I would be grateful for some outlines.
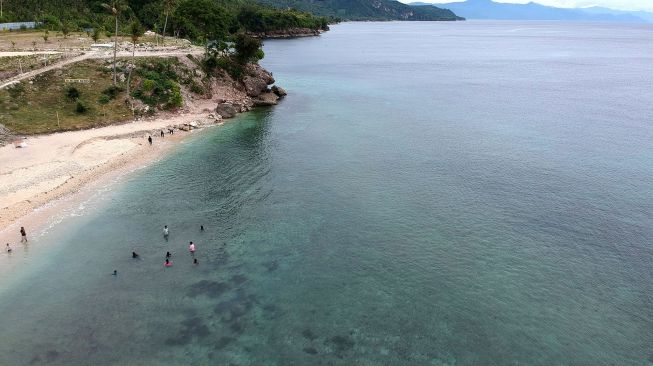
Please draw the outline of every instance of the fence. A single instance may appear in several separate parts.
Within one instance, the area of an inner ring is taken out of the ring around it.
[[[36,27],[37,23],[35,22],[16,22],[12,23],[0,23],[0,30],[17,30],[22,28],[27,29],[32,29]]]

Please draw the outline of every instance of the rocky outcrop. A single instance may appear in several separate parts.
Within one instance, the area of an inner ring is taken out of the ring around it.
[[[269,106],[276,105],[279,99],[288,94],[283,88],[276,86],[272,86],[275,82],[273,75],[259,65],[251,63],[244,67],[243,77],[240,81],[233,79],[233,77],[225,73],[220,73],[221,85],[231,85],[234,91],[239,91],[226,98],[217,100],[217,105],[215,109],[215,113],[225,119],[234,117],[239,113],[245,112],[250,110],[256,106]],[[212,89],[219,95],[224,95],[227,93],[217,93],[219,86],[215,85]]]
[[[236,116],[236,115],[241,111],[235,107],[232,103],[224,102],[217,104],[216,111],[216,113],[223,118],[232,118]]]
[[[324,30],[305,28],[295,28],[276,30],[264,32],[249,32],[249,36],[250,35],[257,38],[286,38],[305,37],[318,36],[325,31],[327,31],[328,27]]]
[[[247,95],[251,97],[256,97],[267,90],[268,85],[274,84],[275,80],[271,73],[263,68],[257,64],[248,64],[245,68],[245,75],[243,78],[243,83],[245,87]]]
[[[286,96],[287,94],[286,90],[282,88],[275,85],[271,89],[271,91],[279,97],[281,98],[282,97]]]
[[[265,92],[260,94],[258,97],[253,99],[254,105],[257,106],[269,106],[276,105],[278,101],[279,97],[279,96],[274,93],[270,91],[269,92]]]

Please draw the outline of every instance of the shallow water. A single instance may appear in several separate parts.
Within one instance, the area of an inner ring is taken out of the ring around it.
[[[644,25],[584,24],[554,22],[468,22],[460,23],[345,23],[320,37],[267,42],[265,65],[291,94],[276,108],[257,110],[223,126],[196,135],[173,154],[88,202],[84,215],[71,218],[36,239],[20,257],[1,256],[0,265],[23,259],[25,266],[2,280],[0,291],[0,365],[170,365],[189,364],[252,365],[653,365],[653,88],[653,27]],[[197,243],[199,266],[193,267],[186,247],[191,239]],[[172,250],[174,267],[163,268],[164,253]],[[164,223],[172,227],[169,242],[161,236]],[[130,259],[132,249],[140,253],[142,260]]]

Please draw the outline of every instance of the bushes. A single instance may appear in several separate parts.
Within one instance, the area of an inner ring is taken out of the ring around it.
[[[87,112],[88,110],[88,108],[82,101],[78,100],[77,101],[75,109],[75,112],[79,114],[83,114]]]
[[[151,107],[157,107],[165,109],[175,109],[183,106],[183,99],[178,81],[178,76],[174,68],[175,62],[168,60],[151,60],[151,61],[141,64],[136,73],[142,80],[139,87],[132,92],[133,97],[140,100]]]
[[[258,39],[243,33],[235,35],[235,55],[237,60],[242,64],[250,62],[256,62],[263,58],[264,54],[261,48],[263,43]]]
[[[80,97],[80,93],[77,88],[70,86],[72,87],[67,88],[66,90],[66,94],[67,98],[73,101],[78,99]]]
[[[24,85],[21,83],[17,83],[7,89],[12,99],[16,99],[18,98],[24,93],[25,89]]]
[[[123,88],[116,86],[111,86],[103,90],[102,93],[103,95],[108,97],[109,100],[112,100],[116,98],[118,94],[124,90]]]

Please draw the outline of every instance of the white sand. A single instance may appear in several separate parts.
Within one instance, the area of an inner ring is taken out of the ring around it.
[[[181,139],[185,133],[179,131],[162,139],[158,133],[153,133],[154,144],[150,147],[146,138],[152,131],[205,118],[206,114],[193,113],[146,121],[141,121],[87,130],[51,134],[28,138],[26,148],[17,148],[12,144],[0,148],[0,232],[22,217],[51,201],[76,191],[84,184],[96,180],[106,173],[128,165],[141,165],[161,155],[163,142],[169,143]]]

